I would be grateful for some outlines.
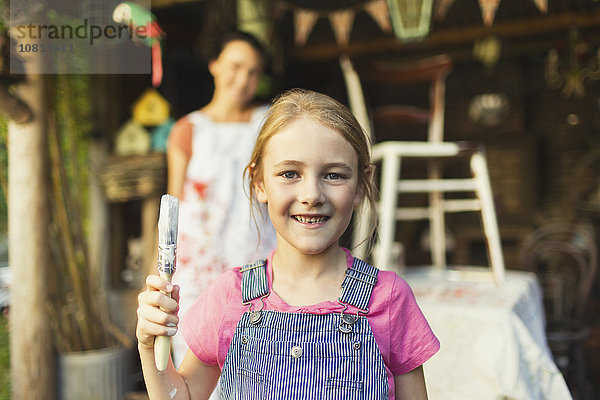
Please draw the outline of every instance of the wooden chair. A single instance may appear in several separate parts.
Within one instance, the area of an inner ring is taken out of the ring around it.
[[[519,256],[521,267],[535,272],[542,286],[547,323],[546,332],[548,343],[556,363],[577,399],[589,399],[589,386],[584,351],[584,342],[590,336],[591,330],[586,320],[586,312],[597,270],[598,252],[594,228],[588,223],[551,222],[538,228],[528,236],[521,248]]]
[[[444,142],[445,80],[452,67],[452,62],[448,56],[442,55],[410,63],[360,69],[363,78],[391,85],[411,84],[417,82],[430,82],[429,107],[425,109],[410,105],[400,104],[387,105],[367,111],[359,77],[348,57],[341,57],[340,62],[346,83],[350,106],[373,143],[370,121],[377,120],[392,123],[406,122],[427,124],[427,141],[388,141],[372,145],[372,162],[381,162],[380,199],[378,206],[379,223],[372,262],[380,268],[394,268],[398,261],[394,260],[398,245],[395,241],[397,220],[428,219],[431,256],[432,262],[437,270],[444,270],[446,266],[445,214],[451,212],[478,211],[481,215],[484,235],[487,243],[488,255],[494,278],[499,282],[504,280],[504,263],[485,155],[482,148],[465,143]],[[471,175],[464,179],[444,179],[438,162],[444,158],[469,157]],[[430,161],[427,179],[405,179],[400,175],[402,162],[406,158],[424,158]],[[402,207],[398,205],[398,193],[428,193],[428,205],[424,207]],[[359,257],[366,257],[367,247],[364,240],[368,233],[364,228],[366,224],[356,221],[353,239],[354,250]],[[472,192],[476,196],[465,199],[446,199],[444,193]]]

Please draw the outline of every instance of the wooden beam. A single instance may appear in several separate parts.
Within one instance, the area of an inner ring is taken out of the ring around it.
[[[26,70],[39,72],[27,75],[27,83],[20,87],[19,95],[33,110],[36,119],[26,124],[9,123],[8,170],[9,198],[9,262],[13,275],[14,283],[11,288],[10,311],[10,353],[12,384],[12,399],[54,400],[55,375],[54,351],[49,318],[46,308],[49,267],[51,267],[48,233],[50,203],[48,198],[47,177],[48,169],[46,131],[46,111],[44,83],[38,63],[43,56],[36,56],[26,63]]]
[[[407,51],[424,50],[447,46],[452,46],[471,43],[477,39],[492,34],[503,38],[530,37],[568,30],[572,27],[587,28],[600,26],[600,11],[586,13],[564,13],[521,20],[505,22],[498,22],[489,28],[481,25],[435,30],[425,40],[417,42],[403,42],[394,37],[388,37],[376,39],[352,41],[348,46],[340,46],[334,43],[323,45],[300,48],[295,49],[291,54],[293,58],[308,60],[318,60],[336,58],[343,54],[356,56],[361,55],[393,51]]]

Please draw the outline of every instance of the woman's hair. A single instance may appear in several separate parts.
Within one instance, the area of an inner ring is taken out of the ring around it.
[[[259,53],[265,68],[269,63],[269,55],[266,50],[262,43],[254,36],[246,32],[235,30],[227,33],[223,36],[220,39],[217,43],[210,58],[212,60],[217,59],[221,53],[230,42],[237,41],[242,41],[248,44]]]
[[[376,189],[370,174],[364,174],[365,168],[371,166],[369,145],[367,136],[362,128],[350,110],[345,106],[329,96],[312,91],[301,89],[292,89],[284,93],[274,100],[265,118],[264,123],[259,133],[249,162],[244,171],[248,179],[251,206],[255,205],[256,197],[254,186],[263,176],[263,170],[262,161],[267,144],[271,137],[292,124],[298,119],[305,117],[310,118],[329,128],[341,134],[356,152],[358,160],[358,187],[363,190],[364,196],[363,202],[367,200],[367,207],[358,207],[371,210],[369,214],[374,217],[369,222],[368,236],[364,240],[370,240],[377,224],[375,206]]]

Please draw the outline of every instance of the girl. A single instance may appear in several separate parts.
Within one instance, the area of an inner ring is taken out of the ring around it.
[[[214,90],[212,98],[206,106],[182,118],[175,124],[169,137],[167,156],[168,162],[168,193],[181,199],[178,250],[178,267],[174,276],[174,283],[181,287],[180,307],[183,313],[188,309],[202,291],[230,266],[241,265],[267,256],[275,244],[275,234],[268,218],[260,219],[259,224],[262,241],[258,242],[258,231],[252,222],[243,187],[242,173],[255,141],[262,119],[268,108],[254,102],[260,77],[267,63],[267,54],[258,40],[245,32],[233,31],[223,36],[216,53],[209,63],[209,70],[214,79]],[[188,348],[181,334],[173,338],[173,354],[175,365],[179,365]]]
[[[359,124],[347,108],[329,97],[310,91],[295,90],[282,95],[272,106],[259,135],[246,171],[249,176],[251,200],[266,204],[277,236],[277,248],[264,260],[227,271],[198,298],[179,326],[190,348],[178,372],[171,365],[164,373],[158,373],[154,366],[153,349],[154,335],[174,335],[178,325],[177,308],[178,289],[156,276],[147,277],[147,290],[139,295],[137,337],[147,389],[152,399],[192,398],[206,400],[221,375],[220,390],[223,399],[427,399],[422,366],[439,348],[439,344],[419,309],[406,282],[391,272],[381,271],[355,258],[337,243],[350,222],[353,211],[364,199],[373,205],[372,169],[366,137]],[[160,290],[172,293],[173,299],[161,294]]]

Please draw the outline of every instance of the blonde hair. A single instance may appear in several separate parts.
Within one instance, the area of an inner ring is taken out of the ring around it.
[[[358,159],[358,184],[363,193],[363,202],[368,201],[367,207],[357,207],[356,210],[369,210],[373,219],[369,221],[369,236],[363,239],[370,241],[377,224],[375,206],[376,188],[372,179],[372,174],[366,174],[365,169],[369,167],[374,168],[371,163],[368,139],[364,131],[354,116],[348,108],[329,96],[309,90],[299,89],[292,89],[284,93],[275,99],[266,115],[263,125],[257,137],[250,161],[243,172],[247,178],[251,206],[253,210],[257,200],[255,190],[255,183],[263,177],[262,161],[267,144],[271,137],[292,124],[299,118],[308,117],[341,134],[354,149]]]

